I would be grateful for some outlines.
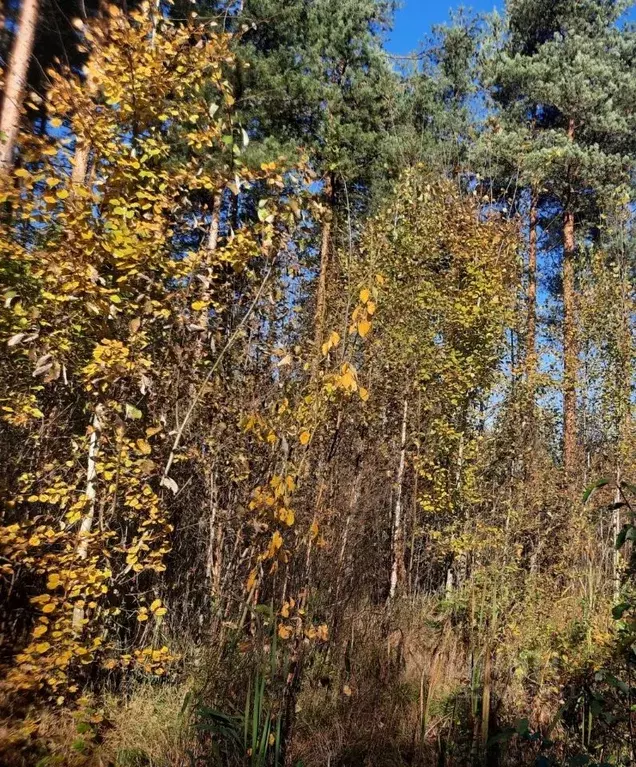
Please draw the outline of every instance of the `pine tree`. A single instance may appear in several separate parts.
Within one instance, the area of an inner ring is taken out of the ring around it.
[[[319,350],[323,340],[335,229],[340,211],[367,205],[375,187],[383,186],[391,168],[390,115],[389,103],[396,80],[382,49],[383,34],[389,29],[393,7],[392,0],[314,0],[310,3],[288,0],[282,3],[269,0],[247,0],[242,7],[240,20],[249,27],[242,40],[242,52],[248,63],[237,86],[239,118],[255,139],[253,148],[266,154],[299,146],[304,148],[318,178],[322,181],[323,203],[314,322],[314,349]]]
[[[563,457],[566,474],[571,477],[577,464],[577,385],[578,363],[576,274],[577,245],[576,229],[583,238],[609,200],[620,198],[628,184],[631,160],[627,154],[634,149],[634,119],[632,106],[636,93],[633,60],[636,39],[633,33],[616,25],[628,3],[611,0],[596,0],[547,2],[543,0],[514,0],[508,4],[508,29],[505,44],[494,62],[493,95],[502,108],[504,130],[498,144],[515,147],[525,179],[532,180],[533,195],[538,192],[544,205],[557,209],[561,218],[562,247],[563,345]]]

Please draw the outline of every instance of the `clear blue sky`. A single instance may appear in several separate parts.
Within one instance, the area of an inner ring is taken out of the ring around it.
[[[502,10],[505,0],[459,0],[455,2],[451,0],[401,0],[402,7],[396,12],[395,26],[387,45],[388,50],[397,54],[407,54],[418,48],[418,44],[426,38],[433,25],[448,21],[450,10],[461,6],[479,12],[490,12],[496,8]],[[632,9],[628,16],[629,20],[636,21],[636,9]]]
[[[386,47],[393,53],[404,54],[410,53],[418,47],[418,43],[422,42],[430,32],[432,26],[448,20],[450,10],[460,6],[480,12],[490,12],[496,7],[502,8],[502,3],[495,0],[466,0],[455,3],[444,0],[401,0],[402,7],[396,13],[394,29]]]

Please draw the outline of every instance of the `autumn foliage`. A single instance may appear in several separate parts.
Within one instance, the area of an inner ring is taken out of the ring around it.
[[[523,0],[509,4],[506,30],[462,19],[440,31],[414,72],[398,71],[381,47],[392,5],[382,0],[248,1],[234,4],[92,4],[67,14],[66,4],[28,8],[51,51],[37,74],[20,57],[13,6],[0,49],[18,109],[4,109],[0,182],[0,601],[0,761],[9,765],[251,765],[473,765],[629,763],[633,722],[629,678],[634,628],[631,577],[633,438],[633,257],[624,158],[607,164],[603,184],[590,170],[603,137],[570,124],[525,75],[567,37],[541,37]],[[488,120],[474,114],[477,89],[487,97]],[[580,21],[605,36],[598,12]],[[624,74],[618,43],[611,64]]]

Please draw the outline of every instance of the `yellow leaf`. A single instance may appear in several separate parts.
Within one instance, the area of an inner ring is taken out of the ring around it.
[[[60,183],[60,179],[55,178],[51,177],[52,178],[47,178],[45,182],[48,187],[53,187],[59,184]]]
[[[349,685],[345,684],[343,687],[343,693],[348,697],[350,697],[352,695],[352,691]]]
[[[34,630],[33,635],[36,639],[37,638],[43,635],[47,632],[48,628],[46,625],[41,625],[40,623]]]
[[[51,590],[57,588],[60,583],[60,579],[58,573],[50,574],[47,581],[47,588]]]
[[[358,323],[357,330],[360,337],[364,338],[368,334],[371,329],[371,323],[366,320],[363,320]]]
[[[162,603],[160,599],[155,599],[151,605],[150,608],[151,612],[155,612],[158,608],[160,608]]]
[[[272,536],[268,550],[264,557],[267,559],[272,559],[283,545],[283,539],[279,531],[275,531]]]
[[[309,443],[310,439],[311,436],[309,431],[305,430],[303,430],[299,436],[299,440],[301,445],[306,445]]]
[[[292,633],[291,627],[281,624],[278,629],[278,636],[284,640],[289,639]]]
[[[362,401],[366,402],[369,398],[369,393],[367,389],[363,387],[359,387],[359,395]]]
[[[247,591],[250,591],[254,585],[254,584],[256,580],[257,573],[257,569],[255,567],[250,573],[246,582],[246,587]]]
[[[360,291],[359,297],[362,304],[366,304],[370,297],[370,293],[368,289],[365,288]]]
[[[159,607],[153,614],[157,617],[161,617],[167,613],[167,608],[163,607]]]
[[[351,371],[347,370],[339,379],[339,383],[341,387],[349,391],[357,391],[357,385],[354,377]]]
[[[54,611],[55,609],[55,604],[53,603],[48,603],[43,606],[42,611],[42,612],[46,613],[50,613]]]
[[[137,619],[139,622],[143,622],[148,620],[148,614],[143,612],[141,612],[137,615]]]
[[[206,306],[205,302],[201,301],[202,300],[197,300],[192,303],[191,306],[194,311],[199,311],[203,310]]]
[[[62,200],[66,199],[69,195],[69,191],[65,189],[61,189],[56,192],[56,197],[61,200]]]
[[[14,172],[14,176],[21,178],[26,178],[30,176],[29,172],[25,169],[23,168],[19,168]]]
[[[138,448],[142,454],[146,455],[150,454],[152,450],[150,444],[144,439],[138,439],[136,443]]]
[[[35,649],[38,653],[42,654],[48,651],[48,649],[51,647],[50,643],[46,642],[41,642],[41,643],[36,644]]]

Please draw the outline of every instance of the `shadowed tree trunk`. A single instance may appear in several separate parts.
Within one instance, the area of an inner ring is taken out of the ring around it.
[[[562,271],[563,293],[563,400],[564,422],[564,442],[563,457],[566,476],[570,479],[575,471],[577,458],[576,451],[577,444],[576,415],[578,352],[577,346],[576,313],[575,261],[576,250],[575,233],[575,219],[571,200],[567,201],[563,215],[563,262]],[[574,123],[571,119],[567,135],[571,142],[574,138]]]
[[[312,379],[317,374],[321,353],[321,347],[323,342],[326,317],[327,299],[327,277],[329,266],[332,232],[332,225],[334,205],[334,186],[333,179],[330,173],[326,178],[324,194],[328,207],[328,212],[323,224],[321,240],[320,260],[316,298],[316,305],[314,323],[314,351],[312,369]]]
[[[526,337],[526,379],[531,407],[534,407],[535,380],[537,361],[536,336],[537,312],[537,206],[536,193],[532,189],[529,216],[528,270],[527,318]]]
[[[21,109],[28,69],[33,47],[39,7],[39,0],[22,0],[18,22],[18,26],[13,42],[6,72],[5,85],[0,116],[0,174],[9,173],[13,166],[13,153],[19,130]]]
[[[563,336],[563,390],[564,424],[564,465],[567,476],[571,477],[575,469],[576,463],[576,391],[577,369],[576,313],[575,268],[574,262],[575,252],[574,213],[568,209],[564,214],[563,239],[564,243],[563,252],[563,300],[564,314],[563,321],[564,325]]]

